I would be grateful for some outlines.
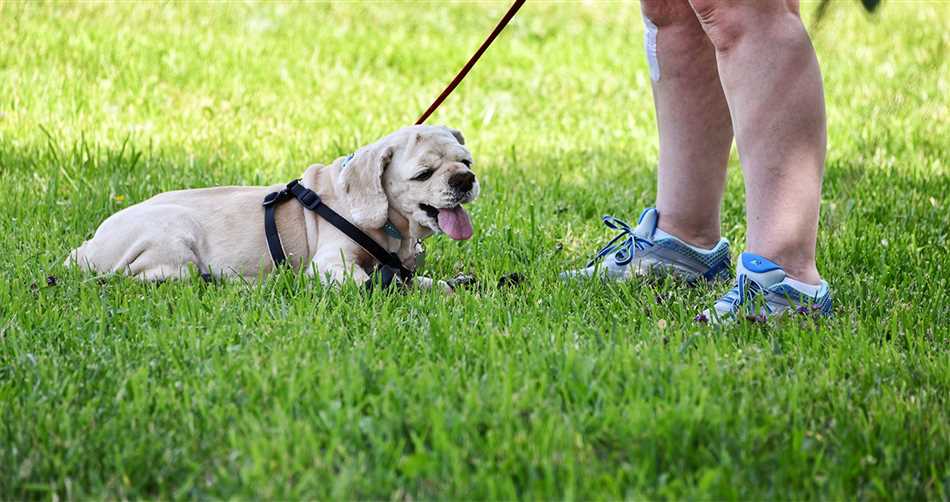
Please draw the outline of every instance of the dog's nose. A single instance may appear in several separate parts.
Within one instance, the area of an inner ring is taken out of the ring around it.
[[[448,183],[451,188],[457,192],[462,193],[467,192],[472,190],[475,179],[475,175],[469,171],[456,173],[449,177]]]

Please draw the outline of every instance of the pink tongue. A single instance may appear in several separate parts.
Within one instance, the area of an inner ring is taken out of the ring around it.
[[[470,239],[473,233],[473,229],[470,218],[466,211],[460,205],[451,209],[439,209],[438,222],[440,228],[450,237],[455,240],[465,240]]]

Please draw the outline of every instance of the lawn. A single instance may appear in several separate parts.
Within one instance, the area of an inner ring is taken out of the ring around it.
[[[471,208],[476,234],[470,242],[430,239],[426,274],[440,278],[473,273],[481,283],[450,298],[423,291],[368,295],[353,285],[331,290],[288,272],[258,285],[194,280],[155,285],[64,270],[62,259],[109,214],[164,190],[225,184],[277,184],[415,120],[489,31],[507,5],[500,2],[172,3],[0,3],[0,448],[0,498],[265,498],[458,499],[779,498],[944,499],[950,497],[950,68],[950,3],[890,1],[872,18],[854,2],[836,2],[813,37],[822,64],[829,115],[829,149],[819,243],[819,268],[835,290],[836,317],[711,328],[691,321],[725,286],[691,288],[667,282],[561,284],[556,272],[583,263],[610,235],[598,218],[605,213],[632,218],[653,201],[657,142],[638,5],[634,2],[530,2],[461,87],[430,120],[462,129],[475,156],[484,195]],[[734,157],[723,212],[723,232],[740,252],[744,232],[742,175]],[[497,289],[497,278],[515,270],[526,277],[518,287]]]

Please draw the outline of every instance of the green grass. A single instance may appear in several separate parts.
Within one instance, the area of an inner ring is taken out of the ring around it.
[[[654,283],[565,287],[555,272],[581,263],[607,235],[598,218],[607,213],[634,217],[654,196],[656,139],[637,3],[610,2],[530,3],[433,120],[463,129],[476,158],[484,195],[472,208],[477,237],[467,243],[431,239],[426,273],[443,279],[464,270],[486,285],[448,298],[425,292],[367,296],[353,286],[331,291],[289,273],[258,286],[190,281],[152,285],[116,277],[102,281],[60,267],[66,252],[89,236],[106,215],[158,192],[181,187],[281,182],[414,120],[491,28],[505,3],[352,2],[296,4],[178,3],[0,3],[0,499],[97,497],[432,498],[776,498],[947,499],[950,495],[950,216],[949,4],[892,1],[873,19],[846,1],[835,5],[814,39],[825,75],[830,138],[818,262],[838,298],[835,319],[706,329],[690,319],[722,290]],[[735,161],[724,205],[723,233],[734,242],[743,242],[743,188]],[[518,289],[498,290],[489,285],[512,270],[528,278]]]

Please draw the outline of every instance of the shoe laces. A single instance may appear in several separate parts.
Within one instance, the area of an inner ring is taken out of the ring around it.
[[[651,241],[640,237],[635,234],[633,227],[621,219],[608,215],[603,217],[604,224],[611,229],[618,230],[620,233],[598,252],[596,256],[588,262],[587,267],[593,266],[596,262],[613,253],[616,264],[621,266],[629,264],[633,259],[637,250],[643,250],[653,245]]]
[[[739,273],[736,284],[719,300],[731,304],[730,310],[733,314],[738,313],[741,307],[748,304],[750,307],[763,293],[763,287],[756,282],[748,278],[747,274]],[[763,307],[770,310],[767,304]]]

